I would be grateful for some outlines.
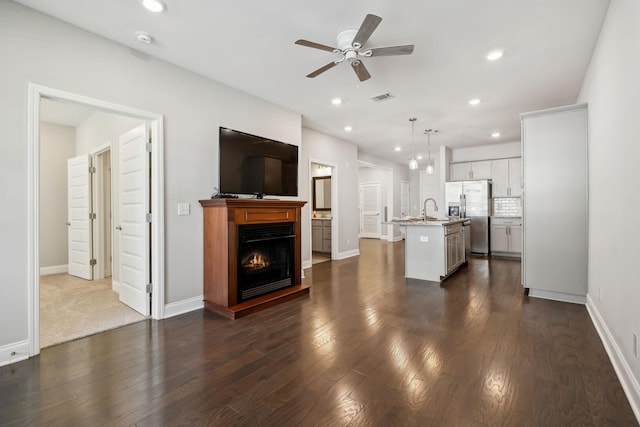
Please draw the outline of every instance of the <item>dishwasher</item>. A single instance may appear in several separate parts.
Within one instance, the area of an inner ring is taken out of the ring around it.
[[[462,224],[463,228],[463,234],[465,254],[465,259],[464,257],[465,262],[468,260],[471,252],[471,235],[470,231],[471,227],[471,220],[466,218]]]

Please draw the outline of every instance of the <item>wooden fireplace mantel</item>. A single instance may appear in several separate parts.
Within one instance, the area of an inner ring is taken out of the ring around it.
[[[301,209],[306,203],[306,201],[262,199],[238,199],[224,198],[199,200],[203,208],[204,256],[204,299],[205,309],[222,315],[231,319],[235,319],[291,299],[309,294],[309,286],[301,284]],[[239,303],[237,291],[237,226],[244,224],[278,223],[279,222],[294,222],[295,237],[294,242],[294,285],[286,288]]]

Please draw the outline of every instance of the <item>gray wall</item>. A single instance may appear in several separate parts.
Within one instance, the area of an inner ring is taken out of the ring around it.
[[[40,244],[39,249],[40,267],[57,267],[68,266],[68,243],[66,222],[68,218],[67,203],[67,159],[75,157],[75,128],[44,122],[40,122],[40,147],[41,153],[40,176]]]
[[[638,142],[640,110],[638,99],[640,92],[640,26],[638,20],[640,16],[640,3],[636,0],[612,0],[578,100],[589,104],[589,142],[588,146],[589,188],[588,303],[601,318],[606,326],[611,344],[621,356],[624,369],[617,371],[624,377],[630,372],[635,380],[635,413],[640,416],[640,362],[633,354],[633,332],[640,338],[640,317],[638,310],[640,291],[636,266],[640,255],[638,240],[640,233],[640,222],[633,217],[640,209],[640,200],[638,194],[640,146]],[[621,226],[611,226],[613,206],[623,208]]]
[[[299,183],[310,183],[309,170],[310,161],[315,161],[322,164],[329,164],[333,166],[332,180],[338,180],[338,208],[332,206],[332,214],[333,218],[332,227],[338,227],[338,253],[332,253],[332,257],[339,259],[359,254],[358,237],[358,179],[357,175],[358,163],[357,146],[307,128],[302,127],[302,145],[301,150]],[[311,203],[307,203],[304,207],[302,213],[302,261],[305,266],[311,266]],[[300,199],[310,201],[309,185],[300,185]]]
[[[3,209],[0,215],[0,283],[0,351],[0,364],[5,362],[5,355],[12,345],[22,345],[28,339],[27,286],[27,223],[28,214],[27,185],[28,179],[27,148],[27,86],[29,82],[165,115],[165,188],[166,302],[171,303],[202,296],[202,212],[197,200],[209,197],[218,181],[218,126],[224,126],[298,145],[301,141],[301,115],[295,113],[162,61],[135,53],[130,49],[12,2],[0,1],[0,58],[13,58],[2,63],[0,94],[0,191]],[[176,207],[178,202],[189,202],[192,206],[192,216],[177,216]],[[352,246],[358,242],[352,238]],[[351,225],[347,218],[345,226]]]

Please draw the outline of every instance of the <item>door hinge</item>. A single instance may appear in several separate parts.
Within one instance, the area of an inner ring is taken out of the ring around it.
[[[89,215],[89,219],[96,219],[96,213],[90,213]]]
[[[148,283],[147,285],[146,283],[146,293],[152,293],[153,284],[152,283]]]
[[[152,213],[147,213],[145,217],[147,223],[151,223],[152,221]]]
[[[92,166],[89,166],[88,169],[89,173],[92,174],[96,173],[96,167]]]
[[[146,143],[146,147],[145,147],[147,152],[151,152],[152,150],[152,144],[150,143]]]
[[[97,260],[95,259],[91,259],[89,262],[90,265],[93,266],[97,264]]]

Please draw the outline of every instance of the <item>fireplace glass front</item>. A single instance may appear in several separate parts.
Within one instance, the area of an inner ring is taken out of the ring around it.
[[[238,225],[238,298],[239,302],[276,291],[293,285],[294,251],[295,230],[293,221],[285,223],[257,224]]]

